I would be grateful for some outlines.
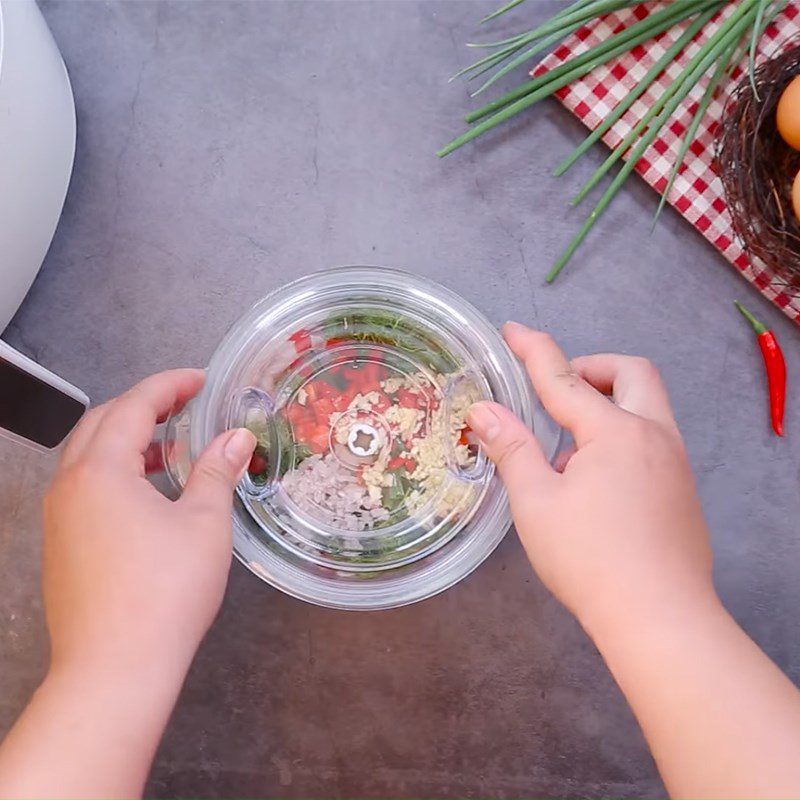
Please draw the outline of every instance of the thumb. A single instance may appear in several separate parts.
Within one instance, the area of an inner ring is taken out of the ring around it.
[[[494,463],[506,487],[512,504],[529,494],[536,481],[545,480],[556,474],[550,465],[532,431],[508,409],[494,402],[481,402],[472,406],[467,415],[467,422],[480,441],[487,455]]]
[[[248,465],[256,444],[256,438],[248,429],[240,428],[220,434],[204,450],[194,465],[188,479],[180,502],[203,507],[216,511],[220,509],[228,511],[231,505],[233,491]]]

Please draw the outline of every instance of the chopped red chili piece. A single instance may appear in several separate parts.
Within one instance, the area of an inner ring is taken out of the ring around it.
[[[290,336],[289,339],[294,345],[295,351],[299,354],[311,349],[312,343],[308,330],[304,329],[300,329]]]
[[[419,408],[421,397],[416,393],[403,388],[398,390],[397,397],[398,403],[401,407],[410,408]]]
[[[266,460],[260,455],[254,453],[252,456],[248,466],[248,472],[252,475],[259,475],[266,471],[268,465]]]

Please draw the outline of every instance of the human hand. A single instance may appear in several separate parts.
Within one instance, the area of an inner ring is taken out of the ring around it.
[[[43,583],[47,620],[52,642],[53,669],[65,665],[143,676],[167,673],[181,681],[199,643],[219,610],[231,560],[231,507],[233,490],[248,463],[256,440],[246,429],[223,432],[204,451],[193,468],[182,497],[174,503],[160,494],[145,478],[144,453],[151,441],[155,424],[193,397],[203,385],[203,371],[187,369],[164,372],[147,378],[121,396],[88,412],[68,441],[44,505]]]
[[[708,537],[692,474],[664,387],[655,368],[643,359],[619,355],[592,355],[568,361],[549,336],[510,322],[503,331],[511,350],[523,361],[538,395],[550,415],[573,434],[577,450],[563,455],[557,470],[549,464],[532,433],[510,411],[494,403],[480,403],[472,408],[467,420],[496,466],[507,488],[516,528],[531,562],[546,586],[574,613],[589,631],[605,619],[618,620],[625,609],[651,602],[662,603],[713,592]]]

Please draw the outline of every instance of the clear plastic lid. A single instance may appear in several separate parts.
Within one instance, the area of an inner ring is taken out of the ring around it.
[[[508,406],[533,428],[552,455],[559,431],[538,409],[525,377],[495,329],[478,312],[449,290],[406,273],[367,266],[321,272],[284,287],[261,302],[232,329],[213,357],[204,391],[182,419],[175,420],[173,440],[189,439],[192,459],[223,428],[248,427],[258,438],[257,450],[237,491],[239,499],[234,513],[235,551],[250,568],[281,589],[314,602],[346,608],[378,608],[411,602],[441,590],[472,570],[497,544],[510,523],[503,489],[464,420],[469,406],[480,399],[494,399]],[[167,461],[177,464],[174,451]]]
[[[465,413],[472,403],[492,396],[470,355],[453,343],[446,343],[410,312],[364,306],[324,317],[290,331],[263,353],[251,384],[234,392],[229,424],[246,426],[258,437],[258,446],[241,490],[246,507],[258,524],[270,531],[279,531],[286,547],[321,564],[355,571],[388,568],[419,559],[447,541],[470,516],[493,472],[465,424]]]

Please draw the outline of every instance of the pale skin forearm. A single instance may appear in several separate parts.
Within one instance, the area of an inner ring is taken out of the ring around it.
[[[617,609],[613,619],[599,616],[586,625],[638,719],[671,797],[715,798],[796,797],[800,794],[800,692],[739,627],[710,588],[681,598],[673,593],[630,605],[626,611]]]
[[[183,368],[148,377],[123,395],[86,413],[61,453],[58,468],[44,501],[43,592],[51,646],[52,667],[45,681],[0,747],[0,797],[132,797],[140,795],[155,751],[191,661],[222,600],[231,559],[231,506],[234,488],[248,465],[257,440],[245,429],[224,431],[196,459],[182,497],[174,502],[162,496],[146,479],[146,455],[156,424],[181,407],[202,388],[204,372]]]
[[[539,399],[553,419],[572,432],[575,448],[561,455],[561,471],[553,469],[528,427],[503,407],[483,402],[471,409],[468,419],[506,485],[517,530],[535,569],[548,587],[578,617],[600,650],[638,718],[671,795],[682,797],[800,797],[800,694],[725,612],[714,593],[709,538],[688,460],[665,389],[654,367],[645,360],[602,353],[569,361],[548,336],[511,323],[503,329],[508,344],[525,365]]]
[[[180,689],[182,675],[137,670],[56,668],[51,670],[0,749],[0,796],[20,798],[60,797],[107,798],[127,798],[140,796],[157,746]]]

